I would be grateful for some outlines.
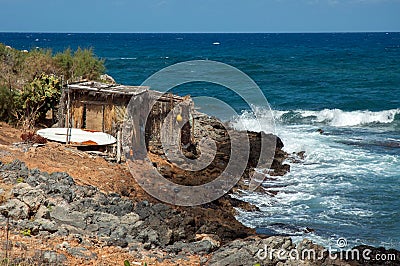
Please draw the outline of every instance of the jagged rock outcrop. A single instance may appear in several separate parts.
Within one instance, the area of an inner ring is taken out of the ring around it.
[[[11,198],[0,204],[0,224],[4,226],[8,216],[11,227],[33,235],[42,235],[46,237],[72,236],[84,242],[86,238],[97,239],[98,246],[116,246],[140,253],[147,249],[159,249],[169,254],[163,258],[183,257],[195,254],[208,256],[201,261],[207,265],[284,265],[377,265],[372,261],[348,260],[332,259],[326,255],[317,260],[310,259],[296,260],[282,258],[276,252],[282,250],[286,252],[297,251],[300,255],[302,250],[309,249],[322,252],[324,248],[306,240],[296,245],[288,237],[278,236],[256,236],[253,230],[242,225],[234,219],[233,212],[223,209],[242,204],[225,196],[205,206],[177,208],[161,203],[145,201],[135,202],[116,193],[105,194],[95,187],[77,185],[67,173],[54,173],[50,174],[34,169],[28,169],[23,162],[16,160],[9,164],[0,164],[0,176],[3,182],[13,185],[10,191]],[[58,247],[74,257],[88,261],[97,259],[98,254],[89,250],[84,246],[71,246],[67,242]],[[45,251],[37,254],[41,261],[65,263],[67,257],[54,251]],[[361,251],[367,248],[372,250],[372,254],[395,254],[398,261],[391,261],[391,265],[398,265],[400,255],[398,251],[380,249],[369,247],[357,247]],[[276,250],[275,253],[265,255],[265,247]]]
[[[195,241],[196,234],[215,233],[225,241],[250,234],[252,230],[245,227],[235,220],[232,214],[210,208],[174,208],[165,204],[145,201],[135,202],[116,193],[106,194],[91,186],[82,186],[75,184],[74,180],[66,173],[54,173],[50,174],[34,169],[30,170],[21,162],[17,160],[10,164],[5,164],[0,167],[2,181],[15,184],[11,190],[13,197],[0,206],[1,215],[0,220],[4,223],[6,217],[10,217],[12,225],[23,230],[28,230],[35,235],[45,231],[52,234],[60,235],[77,234],[92,235],[100,238],[109,245],[126,247],[131,243],[140,242],[149,248],[154,247],[164,247],[179,241]],[[222,222],[222,218],[227,220]]]

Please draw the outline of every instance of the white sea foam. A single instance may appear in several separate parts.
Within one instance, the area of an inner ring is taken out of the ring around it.
[[[374,123],[385,123],[383,124],[391,123],[395,120],[395,116],[400,113],[400,109],[393,109],[375,112],[367,110],[348,111],[344,111],[339,109],[324,109],[320,111],[301,110],[287,111],[275,111],[275,118],[280,121],[284,120],[285,116],[291,113],[301,119],[309,118],[310,121],[316,123],[323,123],[327,124],[331,126],[340,127],[353,126],[364,125]]]
[[[111,61],[122,60],[135,60],[138,58],[134,57],[107,57],[106,59]]]
[[[252,106],[252,111],[243,111],[241,115],[232,119],[230,123],[235,129],[240,130],[248,130],[258,132],[264,131],[266,133],[275,133],[274,113],[269,109],[256,106]]]
[[[263,187],[272,194],[244,193],[239,197],[260,207],[261,213],[252,213],[240,212],[238,219],[249,226],[259,228],[266,228],[278,233],[297,234],[292,232],[290,227],[275,228],[274,223],[304,227],[309,225],[317,231],[306,236],[325,246],[329,243],[329,233],[335,233],[349,237],[349,242],[356,240],[349,229],[340,229],[345,225],[350,228],[365,226],[370,219],[374,219],[383,212],[375,206],[369,197],[389,198],[392,192],[400,187],[393,181],[389,187],[381,185],[388,180],[397,180],[395,176],[400,176],[400,169],[398,169],[399,156],[372,152],[366,148],[346,144],[345,140],[353,137],[357,140],[361,138],[376,138],[377,136],[363,128],[351,128],[350,132],[357,135],[342,134],[348,130],[341,128],[376,123],[392,123],[396,118],[396,114],[400,114],[400,109],[387,110],[379,112],[365,111],[345,112],[337,109],[331,110],[326,109],[321,111],[275,111],[274,115],[277,123],[275,132],[282,140],[288,153],[306,151],[306,159],[300,164],[287,163],[291,164],[291,171],[284,176],[272,177],[263,182]],[[256,113],[245,112],[231,122],[232,126],[240,130],[268,131],[270,124],[268,110],[255,109]],[[299,119],[297,123],[279,123],[288,116]],[[319,134],[316,130],[322,126],[318,123],[327,124],[323,128],[330,134]],[[368,198],[362,198],[359,193],[365,190],[371,193]],[[369,184],[374,184],[375,188],[370,190]],[[368,244],[379,244],[370,240]],[[361,238],[367,239],[368,235],[362,235]],[[392,142],[399,139],[391,137]],[[321,228],[328,230],[321,233]],[[392,213],[386,215],[395,217]],[[261,122],[264,118],[266,123]],[[300,229],[299,234],[303,234]]]
[[[301,124],[305,125],[316,124],[324,124],[335,127],[346,127],[359,126],[378,123],[387,124],[394,122],[396,115],[400,115],[400,108],[374,112],[366,110],[349,111],[345,111],[338,109],[324,109],[320,111],[303,110],[283,111],[270,111],[269,109],[258,107],[252,107],[253,111],[245,111],[239,116],[232,119],[231,124],[235,129],[242,130],[263,131],[269,133],[273,133],[274,123],[293,124]]]

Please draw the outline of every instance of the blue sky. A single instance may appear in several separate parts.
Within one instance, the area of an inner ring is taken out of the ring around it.
[[[400,0],[114,0],[0,0],[0,31],[78,32],[307,32],[400,31]]]

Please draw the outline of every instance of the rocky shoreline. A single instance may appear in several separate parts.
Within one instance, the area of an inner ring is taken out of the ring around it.
[[[32,261],[53,265],[71,265],[67,258],[73,257],[87,263],[98,261],[99,257],[95,250],[110,246],[119,247],[138,260],[142,260],[145,253],[160,263],[174,264],[179,259],[190,260],[190,256],[198,255],[199,259],[194,265],[253,265],[257,263],[261,265],[377,265],[373,263],[355,261],[345,262],[338,259],[333,260],[326,255],[321,261],[305,260],[294,261],[279,259],[277,253],[271,258],[259,259],[256,253],[265,246],[277,250],[281,249],[288,251],[309,249],[320,250],[324,249],[306,240],[295,246],[289,237],[274,236],[270,237],[257,235],[250,229],[238,231],[229,231],[227,227],[205,223],[188,210],[177,209],[162,203],[151,203],[147,201],[135,202],[116,193],[106,194],[95,187],[77,185],[71,176],[65,173],[54,173],[50,174],[34,169],[28,169],[23,162],[16,160],[9,164],[1,164],[0,175],[4,184],[10,185],[8,192],[3,189],[0,194],[3,199],[0,208],[0,223],[3,228],[8,227],[28,238],[61,239],[59,244],[55,245],[54,250],[35,251],[36,257],[32,257]],[[400,257],[400,252],[380,250],[385,253],[393,253]],[[70,241],[79,241],[79,246],[71,246]],[[15,264],[22,259],[17,257],[13,259]],[[400,265],[397,261],[386,265]],[[15,246],[19,243],[9,243]]]
[[[0,224],[3,232],[0,241],[4,252],[0,255],[5,258],[5,250],[10,262],[17,264],[30,259],[31,264],[42,265],[75,265],[79,264],[102,265],[122,265],[125,260],[141,264],[174,265],[367,265],[400,265],[400,255],[399,251],[379,249],[368,247],[359,247],[360,250],[368,248],[375,252],[395,254],[397,261],[383,262],[356,260],[342,260],[338,258],[332,258],[326,253],[319,259],[291,259],[280,257],[277,250],[300,253],[304,250],[312,248],[321,252],[324,248],[307,240],[295,245],[289,237],[257,235],[254,229],[244,226],[235,219],[236,208],[251,211],[257,210],[257,207],[227,195],[210,203],[195,207],[177,207],[162,203],[140,191],[139,187],[111,192],[105,192],[93,185],[76,184],[76,177],[64,172],[49,173],[33,168],[29,168],[20,160],[16,159],[9,163],[0,163]],[[211,166],[196,174],[190,174],[181,171],[170,164],[159,147],[151,147],[149,156],[162,174],[167,178],[177,183],[192,185],[207,182],[217,176],[225,167],[230,141],[226,136],[223,125],[217,120],[202,116],[196,122],[195,135],[197,140],[206,135],[215,140],[219,151]],[[257,161],[260,150],[259,146],[261,133],[248,132],[251,146],[250,158],[243,177],[230,193],[236,193],[245,188],[245,183]],[[283,144],[278,137],[271,175],[284,174],[291,169],[284,162],[289,156],[282,150]],[[264,258],[257,253],[265,247],[276,250]],[[6,230],[11,236],[7,242],[5,235]],[[272,134],[262,137],[275,138]],[[187,154],[194,150],[186,150]]]

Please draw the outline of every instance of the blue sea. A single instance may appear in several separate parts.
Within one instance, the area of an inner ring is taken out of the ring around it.
[[[364,244],[400,249],[400,33],[383,33],[266,34],[106,34],[28,33],[0,33],[0,42],[19,49],[51,48],[55,53],[66,48],[92,47],[96,55],[104,59],[108,73],[121,84],[139,85],[156,71],[172,64],[188,60],[214,60],[234,66],[250,76],[263,91],[273,111],[276,125],[275,133],[284,141],[286,151],[290,153],[304,151],[307,157],[300,163],[291,163],[291,171],[286,176],[267,178],[263,185],[271,194],[261,194],[246,192],[239,197],[259,206],[261,212],[240,212],[237,219],[263,233],[290,235],[296,240],[306,237],[327,246],[339,238],[346,238],[350,246]],[[259,118],[268,112],[267,106],[254,106],[253,111],[240,97],[220,86],[204,83],[193,83],[175,88],[174,92],[185,95],[214,97],[226,102],[238,112],[231,125],[241,129],[264,130],[254,119],[254,111]],[[217,105],[208,106],[204,103],[202,110],[226,120],[232,119],[219,110]],[[324,130],[324,135],[317,132],[320,128]],[[312,229],[310,233],[305,233],[307,227]]]

